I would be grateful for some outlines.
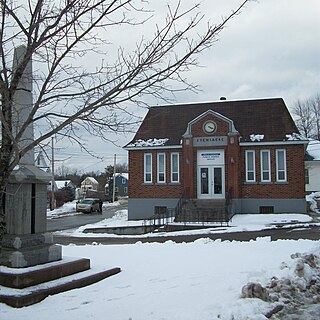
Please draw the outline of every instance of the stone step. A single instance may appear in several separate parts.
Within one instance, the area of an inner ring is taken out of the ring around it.
[[[177,216],[175,220],[178,222],[218,222],[225,221],[227,220],[224,208],[199,208],[195,209],[182,209],[181,213]]]
[[[57,279],[90,269],[90,259],[80,258],[75,259],[73,258],[65,258],[59,261],[40,265],[36,267],[22,268],[12,268],[2,267],[0,273],[0,285],[7,287],[20,289],[36,285],[42,283]]]
[[[43,300],[50,295],[56,294],[70,290],[83,287],[95,283],[120,272],[122,270],[117,267],[112,269],[94,270],[90,269],[79,273],[41,284],[23,289],[4,288],[0,294],[0,302],[5,303],[10,306],[17,308],[28,306],[39,302]]]
[[[184,205],[185,208],[219,208],[224,207],[225,203],[225,201],[224,199],[220,200],[203,200],[195,199],[193,200],[187,201]]]

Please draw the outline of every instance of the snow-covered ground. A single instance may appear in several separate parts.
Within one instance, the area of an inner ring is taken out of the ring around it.
[[[93,268],[106,267],[121,267],[121,273],[87,287],[54,295],[35,305],[17,310],[0,303],[0,320],[30,320],[38,317],[45,320],[66,320],[75,319],[79,320],[96,319],[131,320],[210,320],[216,319],[231,320],[258,320],[267,319],[264,315],[278,303],[274,301],[266,302],[259,299],[241,298],[242,287],[250,282],[258,282],[266,287],[273,277],[305,282],[313,277],[313,270],[309,267],[306,279],[296,274],[296,265],[301,262],[298,255],[292,255],[298,252],[320,254],[320,246],[318,241],[304,240],[281,240],[273,242],[267,237],[248,242],[210,240],[204,237],[192,243],[177,243],[170,241],[163,243],[140,243],[125,245],[101,245],[94,243],[90,245],[80,246],[71,245],[63,247],[64,257],[90,257]],[[242,230],[250,230],[281,223],[300,222],[302,225],[311,221],[308,215],[245,215],[234,217],[231,228],[238,228]],[[105,220],[94,226],[109,225],[126,225],[126,210],[121,210],[114,218]],[[69,231],[70,234],[79,235],[84,228]]]
[[[284,228],[288,228],[293,226],[298,227],[308,227],[311,223],[316,224],[309,215],[301,214],[239,214],[234,216],[228,226],[220,226],[220,224],[215,225],[211,223],[209,224],[194,224],[199,228],[194,230],[190,230],[170,232],[171,236],[194,234],[207,234],[233,232],[256,231],[266,229],[276,228],[281,225]],[[118,236],[114,234],[104,233],[82,233],[86,229],[96,229],[108,227],[136,227],[144,225],[145,221],[143,220],[128,221],[128,214],[127,210],[119,210],[112,218],[104,219],[97,223],[84,225],[77,229],[67,230],[57,232],[57,234],[80,237],[97,237],[97,236],[105,238],[112,237],[128,237],[126,238],[142,237],[146,238],[155,237],[163,237],[168,236],[166,232],[149,233],[142,235],[138,235]],[[181,225],[181,223],[170,223],[173,225]]]
[[[0,318],[6,320],[29,320],[39,317],[46,320],[66,320],[75,319],[79,320],[96,319],[129,320],[179,320],[211,320],[215,319],[236,320],[252,320],[267,319],[263,315],[275,305],[270,302],[264,302],[258,299],[244,299],[240,297],[242,287],[249,282],[257,281],[264,285],[273,277],[297,278],[294,271],[298,259],[291,259],[290,254],[297,252],[319,252],[319,243],[308,240],[271,242],[268,237],[249,242],[214,241],[204,238],[191,243],[178,244],[170,241],[165,243],[139,243],[132,245],[95,245],[77,246],[71,245],[63,247],[64,256],[90,258],[94,267],[102,266],[121,267],[121,273],[87,287],[70,291],[49,297],[37,304],[17,310],[0,303]]]

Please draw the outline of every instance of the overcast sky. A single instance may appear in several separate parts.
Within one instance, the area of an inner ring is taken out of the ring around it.
[[[229,100],[282,97],[290,110],[297,99],[307,99],[320,92],[320,0],[262,0],[251,2],[243,9],[242,13],[229,22],[228,27],[220,34],[219,41],[214,44],[212,48],[201,55],[199,61],[202,67],[191,70],[187,75],[192,82],[200,85],[202,91],[198,93],[186,92],[181,93],[176,96],[176,103],[184,103],[210,101],[217,101],[222,95]],[[103,158],[102,160],[90,157],[78,148],[74,147],[63,148],[66,143],[60,142],[56,145],[56,168],[62,164],[67,167],[76,168],[85,172],[101,170],[113,162],[113,155],[117,153],[117,161],[123,163],[127,161],[127,152],[121,148],[102,142],[96,138],[86,136],[87,143],[96,154]],[[207,20],[219,22],[220,17],[228,14],[242,2],[238,0],[206,0],[201,3]],[[133,138],[133,133],[126,136],[115,137],[119,146],[123,146]],[[122,38],[127,38],[133,41],[131,34],[122,34]],[[148,101],[150,106],[158,104],[158,101]],[[163,17],[160,12],[156,15],[155,20]],[[148,110],[141,110],[142,117]],[[192,0],[184,0],[184,3]]]

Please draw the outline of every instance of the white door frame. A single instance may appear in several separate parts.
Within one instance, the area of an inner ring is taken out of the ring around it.
[[[224,165],[209,165],[205,166],[201,165],[203,166],[198,166],[197,178],[197,195],[198,199],[225,199],[225,174]],[[222,181],[215,181],[219,176],[217,169],[220,169],[220,180]]]
[[[210,150],[197,150],[197,197],[200,199],[225,199],[225,151],[222,149],[212,149]],[[215,183],[214,179],[216,173],[219,179],[219,172],[221,177],[220,179],[221,181]],[[207,177],[201,176],[207,174]]]

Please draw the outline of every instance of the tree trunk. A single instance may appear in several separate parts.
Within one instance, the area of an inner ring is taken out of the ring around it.
[[[5,205],[5,201],[6,187],[8,183],[10,175],[13,169],[11,165],[12,157],[13,143],[12,138],[12,103],[8,93],[8,91],[4,92],[6,93],[2,93],[2,111],[6,126],[2,123],[1,149],[0,158],[0,245],[3,237],[6,232]]]

